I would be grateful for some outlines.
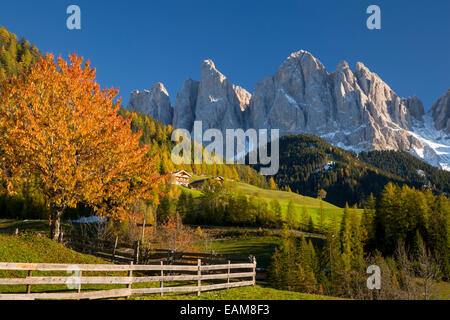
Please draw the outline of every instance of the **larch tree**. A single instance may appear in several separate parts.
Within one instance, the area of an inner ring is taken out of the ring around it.
[[[277,190],[277,186],[272,176],[269,181],[269,184],[270,190]]]
[[[58,240],[60,232],[60,220],[66,208],[75,206],[79,203],[90,205],[98,215],[121,219],[126,218],[139,201],[149,199],[154,192],[156,185],[165,177],[159,176],[154,159],[148,156],[148,146],[139,144],[141,133],[133,133],[130,125],[132,117],[124,118],[118,114],[120,100],[113,102],[118,93],[116,89],[101,89],[95,78],[95,69],[90,68],[90,64],[73,53],[67,62],[59,56],[56,62],[52,55],[48,55],[35,64],[26,74],[15,77],[0,83],[0,167],[9,192],[13,193],[18,184],[37,178],[51,212],[51,239]]]
[[[286,222],[289,228],[294,229],[297,227],[297,219],[296,215],[297,215],[294,201],[291,199],[288,204],[286,215]]]

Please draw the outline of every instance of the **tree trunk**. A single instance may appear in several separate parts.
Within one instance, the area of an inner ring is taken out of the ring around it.
[[[60,222],[64,209],[60,207],[52,207],[51,212],[51,221],[50,238],[55,241],[57,242],[59,240],[60,232]]]

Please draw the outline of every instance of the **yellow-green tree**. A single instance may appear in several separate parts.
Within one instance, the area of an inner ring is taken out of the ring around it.
[[[295,204],[293,200],[291,199],[288,204],[286,215],[286,222],[289,228],[294,229],[297,227],[297,213],[295,208]]]
[[[277,186],[272,176],[269,181],[269,186],[271,190],[277,190]]]

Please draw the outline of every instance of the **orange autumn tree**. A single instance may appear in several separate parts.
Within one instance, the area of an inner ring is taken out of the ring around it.
[[[36,177],[45,196],[51,213],[51,238],[57,240],[60,233],[60,219],[65,209],[81,203],[90,205],[98,215],[111,217],[117,219],[125,218],[137,203],[150,197],[155,187],[162,179],[157,170],[156,159],[152,159],[147,156],[148,146],[139,144],[141,133],[132,133],[130,125],[132,118],[125,119],[118,114],[119,102],[113,102],[119,91],[112,89],[101,90],[99,84],[95,80],[95,69],[91,69],[89,61],[84,63],[82,58],[73,53],[67,62],[60,57],[56,63],[52,55],[48,55],[33,66],[27,74],[3,82],[0,86],[0,163],[3,179],[7,184],[7,190],[12,193],[18,185]]]

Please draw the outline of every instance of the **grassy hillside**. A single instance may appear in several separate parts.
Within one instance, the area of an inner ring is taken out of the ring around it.
[[[26,233],[18,236],[13,236],[4,234],[0,234],[0,262],[48,263],[81,264],[104,264],[108,262],[96,257],[89,255],[80,253],[67,248],[64,245],[57,243],[42,235],[34,233]],[[65,285],[36,285],[32,287],[32,292],[68,290]],[[27,290],[25,285],[11,286],[0,285],[0,292],[5,293],[15,292],[22,293]],[[0,271],[0,277],[26,277],[26,271]],[[64,272],[34,272],[32,276],[69,276]],[[101,288],[101,285],[86,285],[85,289],[96,289]]]
[[[84,264],[103,264],[108,262],[96,257],[76,252],[41,235],[32,233],[26,233],[19,236],[13,236],[4,234],[0,234],[0,262],[18,262]],[[187,300],[313,300],[332,299],[334,298],[278,290],[259,285],[252,287],[237,288],[226,290],[206,292],[199,297],[195,294],[167,294],[162,297],[158,294],[132,297],[132,299],[141,300],[157,300],[161,299],[168,300],[174,299]],[[50,292],[61,291],[68,292],[66,285],[32,285],[32,292]],[[22,285],[16,286],[4,286],[0,285],[0,293],[11,293],[13,292],[22,293],[26,291],[26,286]],[[0,277],[25,277],[27,272],[21,271],[0,271]],[[83,290],[90,289],[104,289],[116,287],[124,287],[119,285],[83,285]],[[64,272],[34,272],[33,276],[57,275],[68,276]],[[114,273],[110,272],[108,275],[124,276],[124,274]],[[159,286],[159,283],[153,283],[149,286]],[[94,276],[94,273],[88,275]]]
[[[278,290],[257,284],[257,285],[248,287],[236,288],[218,291],[205,292],[198,296],[195,294],[166,294],[163,296],[158,295],[140,296],[132,297],[133,300],[337,300],[337,298],[288,291]]]
[[[249,196],[254,196],[258,195],[268,202],[274,199],[278,200],[282,208],[283,213],[287,211],[288,203],[293,199],[295,206],[299,218],[304,206],[306,207],[315,224],[319,223],[319,212],[321,200],[313,197],[304,196],[297,193],[275,190],[262,189],[262,188],[242,182],[236,182],[236,191],[240,191]],[[321,201],[324,209],[326,224],[335,216],[340,220],[343,214],[343,208],[341,208],[325,201]],[[191,193],[195,199],[202,196],[202,192],[198,190],[181,187],[183,191]],[[191,178],[191,182],[196,180],[205,179],[205,177],[195,175]],[[357,209],[358,214],[363,210]]]
[[[238,183],[238,189],[248,195],[256,195],[258,194],[267,201],[270,201],[276,199],[280,202],[283,212],[287,211],[288,204],[291,199],[294,201],[296,210],[299,215],[305,206],[313,219],[314,223],[318,223],[319,216],[320,200],[316,198],[305,196],[292,192],[262,189],[245,183]],[[340,219],[343,213],[343,208],[336,206],[325,201],[322,201],[326,220],[328,221],[332,219],[335,212],[337,216]]]
[[[0,234],[0,262],[17,262],[40,263],[87,263],[92,264],[105,263],[105,261],[96,257],[79,253],[68,248],[61,244],[57,243],[42,235],[31,233],[27,233],[17,236],[13,236],[2,234]]]
[[[261,237],[243,238],[227,240],[213,241],[211,249],[218,253],[230,258],[238,256],[241,257],[252,255],[256,257],[258,267],[266,268],[270,265],[270,261],[273,254],[280,241],[280,237],[268,236],[266,237]]]

